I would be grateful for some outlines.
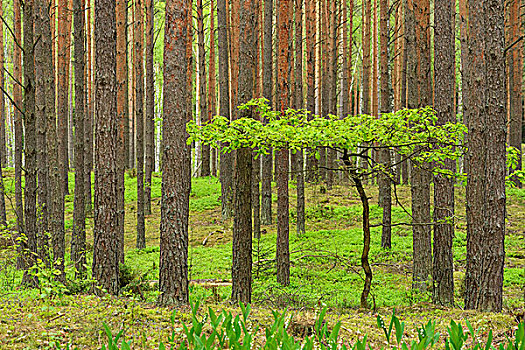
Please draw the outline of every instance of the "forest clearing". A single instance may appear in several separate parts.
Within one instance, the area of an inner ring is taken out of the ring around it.
[[[329,193],[320,193],[320,185],[307,186],[307,232],[300,236],[292,234],[290,244],[292,268],[290,286],[283,287],[276,283],[271,261],[275,256],[276,225],[263,226],[264,235],[254,242],[254,260],[262,262],[254,265],[254,288],[252,322],[265,328],[273,324],[272,310],[285,311],[291,317],[291,334],[302,340],[304,328],[313,327],[318,313],[326,306],[328,324],[332,327],[338,321],[342,322],[341,337],[352,343],[366,335],[374,349],[386,345],[383,331],[376,326],[376,315],[381,314],[388,321],[394,307],[399,318],[406,323],[406,338],[416,339],[416,329],[431,320],[435,320],[442,339],[450,320],[462,321],[469,320],[485,340],[491,328],[495,339],[501,342],[523,316],[524,304],[522,289],[524,269],[525,190],[517,189],[509,191],[506,249],[507,253],[504,286],[504,311],[501,315],[462,310],[464,287],[466,223],[464,217],[458,221],[454,249],[455,283],[458,287],[455,292],[456,309],[432,306],[430,292],[421,293],[412,291],[410,280],[411,268],[411,231],[409,227],[396,227],[392,239],[392,251],[383,251],[380,247],[381,230],[378,226],[372,230],[371,264],[374,272],[372,291],[374,306],[372,310],[359,309],[359,298],[363,282],[359,258],[362,247],[359,197],[355,190],[346,186],[337,186]],[[125,328],[124,339],[132,342],[134,349],[156,349],[162,340],[166,343],[172,329],[170,320],[173,310],[156,307],[158,277],[160,177],[155,173],[152,185],[152,214],[146,218],[146,250],[135,249],[136,178],[126,174],[126,234],[125,239],[126,283],[119,297],[99,297],[87,294],[88,286],[75,283],[73,273],[68,277],[71,281],[63,291],[52,285],[50,295],[38,296],[43,291],[19,289],[22,274],[15,269],[16,263],[8,247],[2,247],[1,293],[0,332],[0,349],[53,348],[56,341],[63,346],[69,341],[80,348],[100,349],[107,341],[102,325],[106,322],[115,333]],[[190,203],[189,258],[190,298],[201,303],[199,314],[202,318],[209,308],[239,313],[240,309],[230,302],[231,288],[232,221],[222,222],[220,210],[220,185],[217,178],[199,178],[194,180]],[[177,310],[178,342],[183,335],[181,322],[191,324],[191,309],[187,307]],[[372,223],[381,221],[381,211],[377,204],[377,191],[370,185]],[[66,230],[72,227],[73,194],[66,197]],[[402,204],[410,205],[409,187],[400,186],[397,191]],[[398,222],[409,220],[399,205],[393,207],[393,219]],[[12,171],[6,174],[6,195],[13,196]],[[464,189],[458,188],[458,213],[464,212]],[[87,241],[92,242],[92,218],[87,219]],[[293,183],[290,194],[292,203],[296,193]],[[295,209],[291,206],[292,224]]]

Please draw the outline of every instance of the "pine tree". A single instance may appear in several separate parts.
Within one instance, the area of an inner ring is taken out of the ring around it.
[[[159,304],[163,305],[178,304],[187,304],[189,300],[188,279],[188,234],[189,198],[191,187],[190,149],[186,142],[188,136],[186,130],[186,124],[191,114],[191,89],[187,75],[189,63],[186,52],[191,43],[188,39],[188,27],[191,20],[191,6],[189,0],[167,0],[166,5],[166,18],[164,44],[164,93],[163,148],[163,170],[160,239],[159,289],[161,293],[159,297]]]
[[[115,165],[118,161],[118,127],[117,104],[116,57],[116,0],[95,0],[95,27],[94,35],[95,49],[95,129],[96,136],[95,155],[95,169],[94,208],[104,208],[104,210],[94,210],[94,245],[92,269],[93,277],[99,286],[111,294],[117,294],[119,290],[118,211],[117,201],[118,195],[118,172]],[[95,290],[99,295],[101,290]]]

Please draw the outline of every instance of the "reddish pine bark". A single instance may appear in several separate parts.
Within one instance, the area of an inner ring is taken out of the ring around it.
[[[111,294],[117,295],[119,291],[118,215],[117,199],[118,195],[118,174],[116,165],[118,161],[118,127],[117,104],[116,55],[116,0],[95,0],[95,29],[94,33],[95,51],[95,126],[96,130],[95,161],[95,191],[94,209],[104,208],[104,210],[94,210],[94,245],[92,271],[93,277],[99,286]],[[101,290],[95,289],[95,293],[102,294]]]
[[[167,0],[166,5],[166,17],[164,47],[164,87],[163,156],[160,245],[159,284],[160,295],[158,300],[160,305],[187,304],[189,300],[188,281],[188,234],[189,198],[191,187],[190,148],[186,143],[188,136],[186,129],[186,122],[190,119],[191,113],[190,87],[187,73],[189,69],[190,63],[186,54],[187,48],[192,44],[189,40],[188,29],[191,18],[190,0]]]

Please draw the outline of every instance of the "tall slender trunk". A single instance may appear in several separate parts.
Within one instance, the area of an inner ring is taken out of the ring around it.
[[[371,75],[370,49],[371,31],[371,1],[363,1],[364,14],[362,21],[363,33],[362,37],[363,43],[363,60],[362,83],[362,105],[361,112],[364,114],[370,114],[371,111],[370,106],[370,97],[371,85],[370,81]],[[365,157],[362,162],[362,166],[365,170],[369,165]],[[365,155],[369,153],[367,151]]]
[[[190,118],[191,114],[190,86],[187,74],[190,63],[186,54],[187,47],[192,44],[188,39],[188,24],[191,20],[191,8],[189,0],[167,0],[166,5],[166,18],[164,42],[164,116],[163,123],[162,190],[160,238],[159,289],[161,293],[158,300],[160,305],[181,304],[187,304],[189,300],[188,279],[188,236],[189,198],[191,187],[190,147],[186,143],[187,138],[186,123]]]
[[[207,120],[210,121],[216,115],[217,111],[216,77],[216,62],[215,47],[216,43],[215,38],[215,11],[214,0],[210,0],[210,21],[209,26],[210,36],[209,56],[208,99],[208,113]],[[214,146],[211,151],[210,161],[211,165],[211,176],[217,176],[217,150]]]
[[[1,168],[6,166],[7,153],[5,132],[6,120],[6,109],[4,95],[4,91],[6,91],[6,86],[4,78],[4,68],[5,64],[4,49],[3,22],[0,25],[0,71],[0,88],[1,86],[0,95],[0,224],[5,226],[7,222],[6,221],[5,198],[5,192],[3,182],[3,176]],[[0,15],[3,19],[3,2],[0,6]]]
[[[206,96],[206,59],[205,44],[204,21],[204,11],[203,0],[197,0],[197,25],[199,68],[199,92],[198,90],[199,98],[199,114],[200,122],[204,123],[208,113],[208,106]],[[200,176],[210,176],[210,149],[209,145],[202,145]]]
[[[0,75],[0,82],[1,86],[0,95],[1,96],[0,101],[0,167],[6,167],[6,158],[7,154],[6,141],[6,114],[5,107],[4,91],[6,91],[5,86],[4,73],[5,59],[4,55],[6,49],[2,49],[0,53],[0,66],[1,70]],[[3,29],[4,23],[2,22],[0,26],[0,47],[4,48],[4,33]],[[0,16],[4,19],[3,10],[3,2],[0,6]]]
[[[13,52],[13,58],[14,76],[15,80],[13,84],[14,114],[15,150],[14,164],[15,170],[15,204],[16,226],[19,237],[24,233],[24,208],[22,196],[22,165],[23,143],[23,116],[21,112],[23,108],[22,101],[22,53],[21,46],[23,45],[22,40],[21,14],[22,8],[20,0],[13,0],[14,36],[15,40]],[[17,269],[23,269],[25,266],[22,250],[27,246],[22,240],[18,249]]]
[[[25,268],[29,269],[36,263],[37,251],[37,172],[36,145],[35,95],[34,49],[33,14],[34,4],[33,0],[27,0],[23,2],[24,22],[23,44],[24,50],[23,65],[24,81],[24,99],[23,106],[24,110],[25,150],[25,189],[24,193],[25,215],[25,235],[26,239],[24,248]],[[23,284],[36,285],[36,280],[25,271],[23,279]]]
[[[154,73],[153,63],[154,59],[154,0],[146,0],[146,86],[145,134],[145,206],[145,215],[151,215],[151,189],[152,175],[154,168],[154,132],[155,96]]]
[[[226,0],[217,0],[218,36],[219,73],[219,94],[220,98],[219,103],[219,114],[228,119],[230,118],[230,91],[229,84],[230,80],[229,67],[228,30],[227,21],[228,13]],[[220,159],[220,172],[221,192],[222,214],[223,219],[227,219],[232,216],[233,206],[232,200],[233,200],[233,154],[222,153]]]
[[[283,285],[289,285],[290,281],[290,264],[289,241],[289,202],[288,185],[289,151],[286,149],[282,149],[277,152],[278,161],[277,168],[278,203],[277,244],[276,254],[277,274],[277,282]],[[290,16],[290,7],[292,4],[292,0],[279,0],[278,15],[279,41],[278,39],[278,73],[277,77],[278,85],[279,102],[278,107],[283,114],[288,107],[290,102],[289,70],[288,63],[290,59],[290,33],[292,20]]]
[[[60,206],[62,195],[62,187],[59,178],[60,175],[58,165],[56,115],[56,82],[55,67],[52,62],[54,42],[53,37],[53,24],[48,23],[54,20],[48,12],[52,10],[47,6],[43,17],[42,30],[43,35],[41,40],[43,48],[44,60],[43,65],[45,69],[44,73],[46,77],[44,81],[45,89],[45,100],[46,138],[48,177],[48,198],[47,202],[49,217],[49,229],[52,235],[53,252],[55,260],[64,258],[65,250],[65,243],[63,243],[64,231],[63,211],[60,211]],[[55,4],[52,0],[44,5],[48,6]],[[65,278],[64,274],[60,277]]]
[[[117,294],[119,290],[118,211],[117,203],[118,191],[118,172],[115,165],[118,161],[118,131],[116,63],[117,46],[116,41],[116,0],[95,0],[95,29],[94,33],[95,51],[95,124],[96,131],[95,160],[95,195],[94,208],[104,208],[104,210],[94,210],[94,245],[92,269],[93,275],[99,286],[111,294]],[[95,289],[96,294],[102,294],[101,290]]]
[[[86,97],[84,84],[85,80],[84,74],[85,70],[85,25],[84,14],[85,0],[73,0],[74,24],[74,54],[75,76],[75,150],[74,154],[75,158],[75,185],[73,230],[71,248],[71,259],[74,263],[77,271],[76,276],[82,278],[86,276],[86,243],[85,220],[84,169],[84,120]],[[122,167],[122,161],[118,164]],[[122,231],[118,233],[122,237]]]
[[[126,150],[125,146],[126,130],[125,125],[129,120],[128,95],[128,80],[127,47],[127,0],[116,0],[116,20],[117,42],[117,57],[116,68],[118,89],[117,94],[118,134],[118,179],[119,183],[118,192],[118,215],[119,245],[118,250],[120,263],[124,263],[124,231],[125,209],[125,198],[124,172],[127,165],[126,160]]]
[[[452,247],[454,235],[454,177],[437,174],[434,178],[434,224],[433,267],[432,271],[433,283],[433,300],[437,305],[454,306],[453,252]],[[435,5],[435,17],[434,48],[435,100],[434,107],[438,115],[438,124],[452,123],[456,122],[454,106],[455,70],[455,7],[450,0],[436,0]],[[444,168],[455,174],[456,166],[455,160],[445,160]]]
[[[50,46],[51,40],[50,33],[46,36],[44,25],[49,33],[50,25],[44,18],[49,15],[47,12],[50,4],[42,0],[37,0],[34,4],[34,35],[36,42],[34,49],[35,53],[35,121],[37,134],[36,139],[37,174],[38,180],[37,198],[38,202],[37,213],[37,230],[38,232],[37,241],[39,256],[42,260],[48,262],[48,239],[47,235],[49,231],[48,224],[48,205],[50,204],[48,200],[48,171],[46,141],[46,115],[47,111],[46,100],[46,80],[50,73],[47,58],[46,45]]]
[[[391,112],[392,97],[391,92],[389,62],[389,43],[390,39],[389,24],[389,0],[380,0],[380,44],[381,84],[381,114],[385,114]],[[384,173],[379,175],[378,181],[379,189],[379,201],[383,210],[383,221],[381,245],[383,249],[391,249],[391,207],[392,203],[391,192],[391,157],[389,148],[384,148],[379,151],[379,160],[384,167]]]
[[[135,82],[135,94],[134,107],[136,127],[137,182],[137,230],[136,245],[137,249],[142,249],[146,247],[145,236],[144,196],[144,81],[143,58],[144,17],[143,4],[143,0],[135,0],[134,3],[136,15],[134,25],[134,60]]]
[[[306,45],[307,67],[307,104],[306,108],[309,112],[309,119],[313,118],[316,112],[315,108],[316,102],[316,87],[315,83],[316,63],[316,23],[315,19],[316,15],[315,0],[306,0]],[[306,166],[307,172],[307,181],[312,182],[316,180],[318,164],[317,160],[315,156],[315,152],[309,149],[307,152],[307,162]]]
[[[295,66],[294,109],[303,109],[303,43],[303,0],[295,0]],[[296,166],[297,172],[296,176],[297,186],[297,234],[305,234],[305,187],[304,164],[304,157],[303,150],[301,149],[296,152]]]
[[[502,311],[502,303],[505,250],[504,242],[505,236],[506,199],[505,188],[506,160],[506,111],[505,64],[504,0],[477,1],[467,0],[469,37],[468,42],[467,68],[468,90],[464,96],[465,110],[468,129],[468,145],[467,158],[468,164],[466,198],[467,202],[467,263],[465,279],[465,308],[496,312]]]
[[[232,291],[232,300],[247,303],[251,302],[252,260],[252,196],[251,192],[252,182],[252,150],[247,147],[236,150],[236,165],[234,171],[235,186],[234,197],[233,249],[232,278],[233,282]],[[239,69],[238,100],[239,104],[245,103],[252,99],[254,94],[254,75],[256,66],[255,62],[257,46],[256,40],[257,16],[257,9],[256,0],[243,0],[240,10],[239,47]],[[245,110],[239,113],[239,117],[253,117],[251,110]]]
[[[58,134],[59,165],[61,170],[61,183],[63,187],[64,196],[69,193],[68,186],[68,171],[69,167],[68,152],[68,123],[69,109],[68,103],[70,75],[71,29],[71,0],[58,0],[58,59],[57,70],[58,76],[57,114],[58,118],[57,122]]]
[[[272,105],[273,96],[272,92],[273,88],[273,35],[272,31],[273,27],[273,0],[264,0],[264,20],[263,65],[263,95]],[[272,149],[268,154],[262,156],[261,165],[261,224],[269,226],[272,222],[272,170],[273,164]]]
[[[508,0],[509,4],[507,5],[509,20],[509,39],[506,45],[511,49],[506,53],[508,72],[507,74],[509,81],[508,97],[509,101],[508,112],[509,116],[508,129],[508,145],[519,150],[520,154],[516,166],[509,170],[514,171],[520,171],[522,168],[522,151],[521,146],[522,142],[523,112],[522,96],[523,54],[523,45],[521,41],[521,36],[523,31],[520,12],[521,6],[521,0]],[[517,177],[513,177],[513,182],[519,187],[523,186]]]
[[[261,170],[261,159],[252,151],[252,186],[251,190],[252,194],[253,220],[253,236],[257,239],[261,237],[261,198],[260,194]],[[255,50],[254,77],[253,82],[254,86],[253,91],[253,97],[257,98],[261,96],[262,88],[261,54],[262,46],[262,34],[263,36],[262,21],[263,7],[260,1],[256,1],[256,10],[257,25],[255,28],[254,40],[256,41],[255,45],[256,49]],[[260,120],[260,115],[254,113],[253,117]]]
[[[92,208],[92,190],[91,173],[93,169],[93,141],[94,101],[93,97],[94,93],[93,88],[93,50],[91,8],[92,3],[91,0],[87,0],[86,5],[86,35],[87,51],[86,70],[87,112],[84,122],[84,134],[85,132],[84,142],[85,156],[84,154],[85,168],[85,190],[86,196],[85,200],[86,206],[86,212],[91,212]]]
[[[431,178],[430,167],[428,163],[413,162],[411,174],[412,212],[413,222],[413,288],[423,291],[427,290],[427,283],[431,273],[432,265],[432,258],[430,204],[430,184]],[[408,0],[407,15],[407,24],[409,20],[409,12],[414,20],[413,37],[413,44],[414,56],[409,59],[411,64],[408,88],[412,92],[408,93],[408,108],[427,106],[432,103],[432,93],[430,87],[431,82],[430,65],[430,0]],[[420,147],[419,152],[424,151]]]

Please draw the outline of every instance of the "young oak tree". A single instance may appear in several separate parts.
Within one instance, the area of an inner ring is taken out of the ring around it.
[[[377,144],[392,150],[396,149],[407,159],[416,157],[416,161],[429,161],[429,159],[456,159],[460,154],[456,147],[462,139],[465,129],[462,124],[448,123],[442,126],[437,126],[437,118],[431,109],[407,110],[384,114],[380,119],[367,115],[351,116],[341,119],[331,115],[327,118],[319,117],[308,120],[305,112],[289,109],[271,112],[265,99],[253,100],[240,108],[244,111],[254,109],[268,120],[266,124],[251,118],[241,118],[231,122],[225,117],[216,117],[209,125],[197,126],[194,122],[187,124],[192,141],[197,140],[210,143],[229,139],[229,145],[223,149],[227,152],[250,147],[260,154],[266,154],[270,148],[292,150],[309,147],[315,150],[324,147],[330,147],[344,153],[344,160],[358,191],[363,204],[363,248],[361,263],[365,273],[365,282],[361,299],[361,307],[368,307],[367,298],[371,288],[372,272],[368,259],[370,247],[370,219],[368,198],[361,180],[372,172],[384,171],[384,165],[376,165],[366,174],[351,164],[349,156],[366,157],[365,153],[357,147],[364,143],[372,145]],[[417,148],[427,146],[429,151],[422,152]]]

